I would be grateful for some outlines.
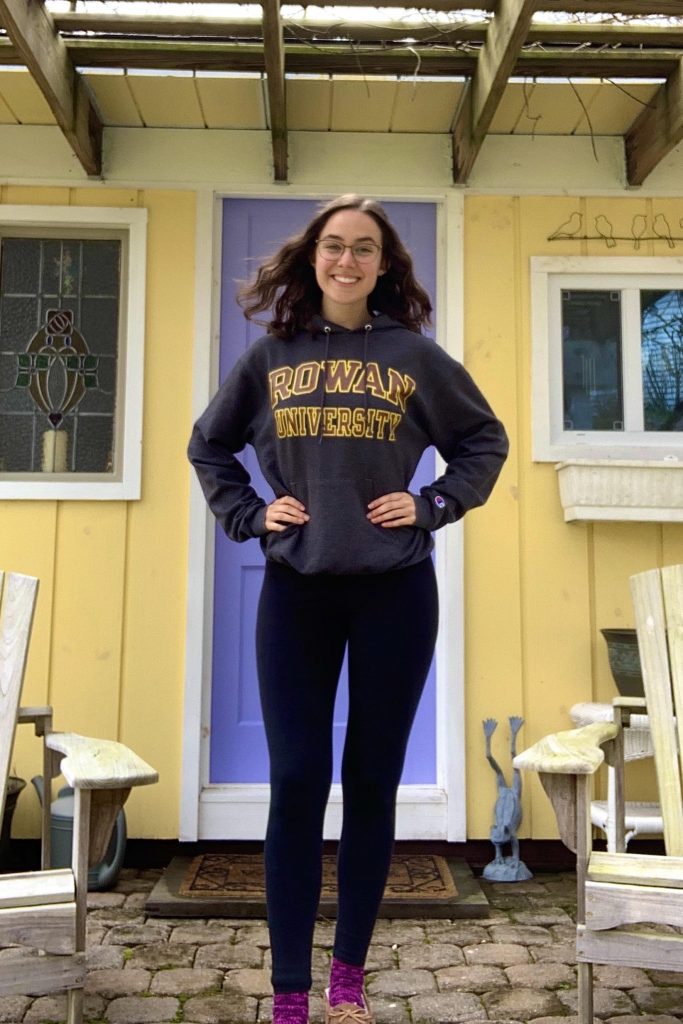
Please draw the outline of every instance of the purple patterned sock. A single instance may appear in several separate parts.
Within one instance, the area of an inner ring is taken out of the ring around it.
[[[308,1024],[308,992],[296,992],[292,993],[275,993],[273,999],[273,1014],[272,1018],[273,1024]]]
[[[365,1005],[362,993],[364,980],[364,967],[345,963],[333,956],[330,976],[329,1003],[332,1007],[345,1002],[353,1003],[361,1006]]]

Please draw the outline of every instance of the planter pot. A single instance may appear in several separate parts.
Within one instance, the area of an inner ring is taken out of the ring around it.
[[[6,871],[11,869],[10,858],[10,849],[11,827],[13,817],[19,795],[26,785],[25,780],[18,777],[10,776],[8,780],[3,818],[0,833],[0,871]]]
[[[560,495],[565,521],[626,521],[683,522],[683,462],[668,460],[645,462],[618,460],[572,460],[556,464]]]
[[[632,628],[620,628],[616,629],[602,629],[601,632],[607,643],[610,668],[619,692],[622,696],[633,697],[644,697],[644,691],[636,630]]]

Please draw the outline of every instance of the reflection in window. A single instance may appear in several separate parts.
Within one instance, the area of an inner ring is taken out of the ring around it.
[[[623,401],[621,335],[621,297],[619,292],[609,291],[562,290],[563,403],[564,427],[569,430],[623,430]]]
[[[655,431],[683,430],[683,292],[678,290],[664,291],[642,290],[640,294],[641,300],[641,354],[645,429]]]
[[[121,240],[114,238],[63,238],[3,237],[0,243],[0,471],[10,473],[53,472],[112,473],[114,466],[116,388],[121,306]]]

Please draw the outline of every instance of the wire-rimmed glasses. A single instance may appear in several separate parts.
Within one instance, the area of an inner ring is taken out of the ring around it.
[[[351,245],[346,245],[334,238],[316,239],[316,248],[323,260],[332,261],[340,259],[346,249],[350,250],[355,261],[360,264],[366,264],[374,261],[381,250],[381,246],[371,241],[360,241]]]

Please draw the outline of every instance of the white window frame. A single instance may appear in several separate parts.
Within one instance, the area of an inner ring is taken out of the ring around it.
[[[121,322],[115,421],[116,454],[113,473],[0,473],[0,499],[73,500],[135,500],[140,498],[141,486],[146,258],[147,210],[105,207],[23,206],[0,204],[0,234],[11,234],[12,229],[25,228],[71,232],[75,229],[121,231],[126,237],[127,258],[123,263]]]
[[[683,459],[683,433],[646,431],[642,427],[642,384],[639,352],[632,324],[639,321],[638,290],[642,288],[683,289],[683,257],[532,257],[530,261],[532,346],[532,404],[533,460],[538,462],[580,459],[612,459],[650,461]],[[561,330],[561,291],[565,288],[596,290],[625,290],[622,306],[622,351],[625,418],[632,428],[621,431],[573,431],[564,429],[563,416],[562,347]]]

